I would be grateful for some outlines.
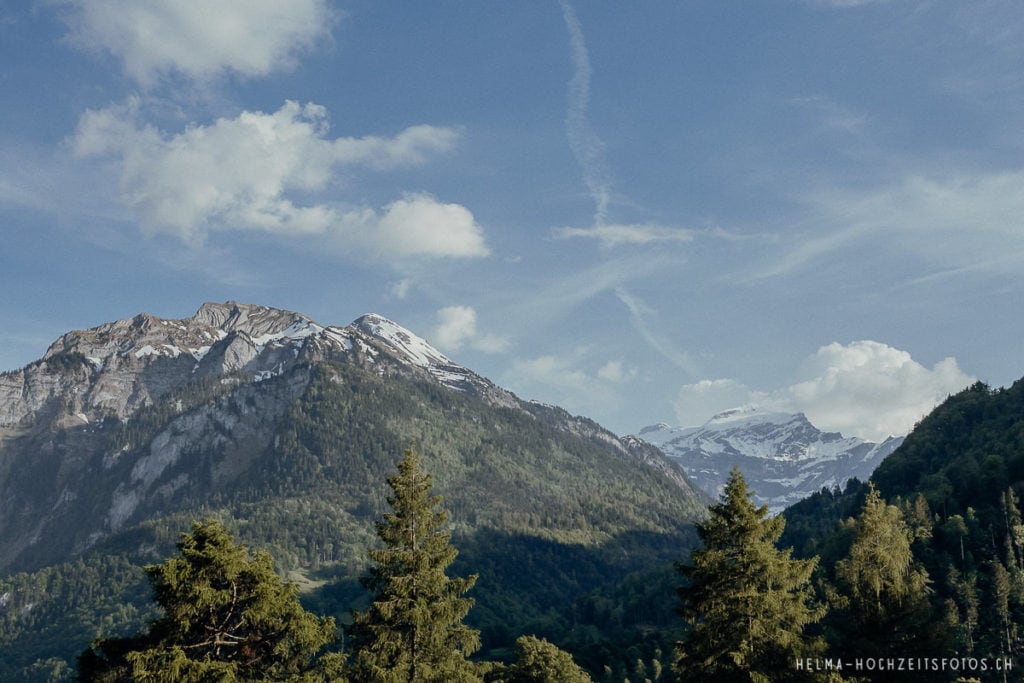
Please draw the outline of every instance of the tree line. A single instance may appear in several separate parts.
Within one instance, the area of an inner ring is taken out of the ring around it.
[[[675,647],[641,654],[629,668],[590,666],[590,673],[604,682],[680,681],[925,680],[1013,680],[1022,668],[1020,623],[1024,623],[1024,529],[1019,492],[1024,473],[1024,381],[994,392],[979,384],[951,398],[920,423],[902,447],[879,468],[868,485],[852,481],[845,490],[823,491],[775,518],[754,505],[743,477],[734,470],[722,498],[697,526],[701,544],[679,568],[676,583],[684,625]],[[376,676],[409,671],[410,664],[385,658],[432,650],[408,641],[411,618],[385,626],[389,615],[416,613],[414,600],[402,607],[389,581],[410,584],[394,525],[404,474],[389,479],[391,512],[376,525],[384,549],[373,552],[373,568],[363,583],[374,599],[336,641],[327,642],[308,657],[308,666],[339,666],[328,676],[326,680],[411,680]],[[435,572],[432,582],[416,579],[416,586],[443,585],[448,626],[436,633],[449,633],[443,652],[458,654],[457,662],[425,664],[416,671],[444,670],[448,680],[567,680],[565,676],[545,679],[542,667],[526,678],[526,662],[575,665],[567,653],[540,639],[521,639],[511,664],[474,661],[478,637],[461,622],[473,601],[464,596],[476,579],[439,579]],[[454,555],[438,500],[415,508],[432,511],[417,528],[431,527],[440,534],[433,566],[449,567]],[[596,599],[583,606],[614,621],[621,606]],[[672,591],[655,582],[645,589]],[[556,639],[564,648],[573,638]]]
[[[352,623],[341,631],[333,618],[308,613],[298,601],[296,586],[277,577],[268,552],[249,553],[216,519],[197,523],[178,542],[178,555],[145,568],[160,615],[139,635],[95,641],[78,659],[78,676],[81,681],[284,681],[310,683],[315,681],[527,683],[592,681],[567,653],[541,637],[519,637],[512,662],[474,661],[481,635],[463,622],[474,603],[468,595],[478,576],[452,577],[447,572],[458,553],[447,530],[448,516],[415,449],[409,448],[389,482],[389,509],[375,525],[381,547],[370,551],[371,567],[361,584],[372,595],[368,608],[354,613]],[[968,658],[978,655],[955,638],[962,621],[936,610],[931,579],[912,549],[928,528],[910,507],[889,504],[869,485],[858,515],[848,520],[849,550],[825,580],[817,556],[802,559],[777,546],[786,521],[755,505],[743,476],[734,468],[720,501],[697,526],[702,545],[677,567],[681,575],[679,613],[688,626],[669,663],[639,660],[632,672],[635,681],[852,681],[907,681],[906,665],[925,672],[923,680],[973,680]],[[1005,567],[1000,612],[1006,637],[984,666],[1013,665],[1019,643],[1014,610],[1020,607],[1024,573],[1014,553],[1015,566]],[[1004,497],[1008,525],[1020,527],[1018,503],[1011,490]]]

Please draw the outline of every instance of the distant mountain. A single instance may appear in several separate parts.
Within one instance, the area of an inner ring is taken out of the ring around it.
[[[657,446],[680,465],[701,489],[716,498],[722,491],[733,466],[738,467],[755,493],[754,498],[757,503],[767,505],[773,514],[825,487],[841,486],[851,478],[866,480],[880,463],[902,443],[904,437],[891,437],[878,444],[832,432],[823,432],[812,425],[802,413],[794,414],[769,412],[754,408],[740,408],[718,414],[700,427],[675,428],[662,424],[646,427],[638,433],[641,438]]]
[[[619,438],[589,419],[520,398],[444,356],[420,337],[379,315],[368,314],[345,326],[323,325],[301,314],[255,304],[206,303],[190,318],[171,320],[145,314],[62,335],[37,362],[0,375],[0,653],[0,680],[36,680],[23,667],[62,667],[98,633],[126,633],[138,628],[147,596],[140,566],[166,556],[192,519],[217,515],[249,545],[270,550],[282,571],[309,588],[305,599],[338,616],[363,593],[356,582],[375,539],[373,523],[386,508],[386,480],[411,441],[415,441],[450,514],[462,573],[480,572],[472,617],[483,631],[485,649],[507,647],[521,633],[575,634],[577,656],[611,651],[593,640],[608,630],[580,625],[614,617],[619,641],[644,641],[659,617],[674,623],[671,606],[637,606],[629,620],[590,607],[586,618],[571,606],[585,598],[596,604],[635,572],[668,571],[696,540],[691,523],[703,514],[707,499],[659,449],[639,439]]]

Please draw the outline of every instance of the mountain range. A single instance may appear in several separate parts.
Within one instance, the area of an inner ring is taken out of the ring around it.
[[[406,448],[415,441],[450,514],[454,542],[461,551],[454,570],[480,574],[471,620],[482,632],[485,652],[506,649],[519,633],[543,633],[569,647],[593,671],[615,663],[604,639],[636,644],[642,654],[671,650],[672,605],[649,610],[642,595],[674,575],[672,567],[696,541],[693,526],[710,500],[656,447],[638,438],[620,438],[589,419],[520,398],[444,356],[421,338],[380,315],[368,314],[345,326],[323,325],[301,314],[253,304],[205,303],[189,318],[174,320],[143,314],[60,336],[37,362],[0,375],[0,680],[59,680],[85,645],[99,634],[132,633],[145,618],[146,591],[141,566],[165,557],[193,518],[221,518],[246,544],[271,551],[281,571],[304,587],[304,600],[340,617],[363,596],[357,580],[375,541],[374,520],[386,511],[386,481]],[[641,601],[645,606],[615,611],[607,607]],[[650,638],[653,628],[669,641]]]
[[[755,407],[743,407],[717,414],[700,427],[674,428],[662,423],[646,427],[638,433],[641,438],[658,446],[667,455],[674,459],[700,488],[715,498],[721,493],[733,467],[739,468],[754,493],[754,500],[775,513],[824,488],[842,487],[851,477],[866,481],[878,465],[902,443],[904,437],[891,437],[877,444],[854,437],[845,437],[835,432],[821,432],[802,413],[792,414],[766,411]]]

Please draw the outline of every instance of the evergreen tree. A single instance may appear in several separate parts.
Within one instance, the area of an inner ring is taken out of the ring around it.
[[[353,677],[360,681],[387,683],[449,683],[481,680],[466,658],[480,647],[479,633],[462,624],[474,600],[462,596],[474,585],[477,577],[451,578],[445,572],[458,553],[450,543],[450,533],[444,530],[448,516],[438,496],[431,496],[432,476],[420,468],[420,455],[410,446],[398,467],[398,473],[387,480],[394,494],[387,498],[392,510],[376,524],[377,533],[385,547],[369,551],[373,566],[362,584],[374,593],[369,610],[354,614],[351,632],[354,650]]]
[[[677,565],[688,582],[678,590],[684,604],[680,611],[691,627],[684,641],[678,643],[675,669],[680,681],[769,681],[810,680],[816,676],[805,661],[822,656],[823,641],[805,636],[804,627],[819,620],[824,610],[813,605],[809,580],[818,559],[798,560],[791,558],[791,549],[781,550],[775,546],[786,522],[782,516],[767,518],[767,506],[754,507],[746,481],[735,467],[728,480],[720,503],[710,507],[710,516],[696,527],[704,546],[692,552],[691,565]]]
[[[236,543],[218,521],[195,522],[191,533],[182,534],[178,547],[181,554],[145,568],[157,603],[164,615],[152,622],[147,632],[131,638],[115,638],[97,641],[79,659],[79,681],[151,681],[155,682],[222,681],[318,681],[316,654],[335,637],[334,619],[322,619],[305,611],[298,602],[296,586],[284,582],[274,573],[272,558],[265,551],[251,556],[247,548]]]
[[[929,602],[930,582],[927,572],[915,559],[911,549],[913,534],[899,508],[884,501],[874,486],[870,485],[862,511],[854,523],[855,535],[848,556],[836,564],[838,588],[843,599],[831,620],[841,649],[866,657],[897,657],[926,656],[942,650],[941,644],[950,634],[941,633],[942,619],[937,618]]]
[[[489,683],[591,683],[591,677],[574,662],[571,655],[544,639],[531,636],[522,636],[515,641],[516,661],[510,665],[499,668],[484,678]]]

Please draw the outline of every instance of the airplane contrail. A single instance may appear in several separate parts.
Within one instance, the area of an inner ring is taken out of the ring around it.
[[[584,183],[595,204],[594,225],[605,224],[611,189],[611,180],[604,158],[604,144],[591,127],[587,117],[590,95],[591,66],[582,28],[574,9],[567,0],[560,0],[564,20],[569,33],[570,44],[574,73],[568,85],[568,110],[566,116],[566,129],[570,147],[581,169]]]

